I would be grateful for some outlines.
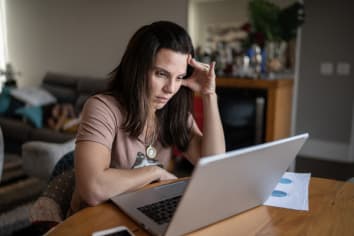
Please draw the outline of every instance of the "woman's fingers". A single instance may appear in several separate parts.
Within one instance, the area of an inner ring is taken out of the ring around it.
[[[206,91],[206,93],[209,93],[215,86],[215,64],[217,64],[213,61],[210,65],[208,64],[199,62],[194,59],[190,56],[187,59],[188,64],[194,68],[195,69],[192,75],[188,78],[182,81],[182,86],[185,86],[191,89],[195,92],[201,92]]]
[[[209,76],[215,76],[215,67],[216,63],[217,62],[213,61],[212,62],[209,69]]]
[[[200,63],[202,67],[202,70],[206,72],[209,72],[210,68],[211,67],[207,64]]]
[[[164,169],[161,168],[160,173],[160,181],[164,180],[168,180],[177,179],[177,177],[171,173],[170,173]]]
[[[184,86],[188,87],[193,90],[193,81],[192,81],[188,78],[183,80],[182,81],[182,86]]]
[[[190,65],[196,69],[198,69],[202,71],[209,72],[210,70],[210,65],[205,63],[202,63],[197,61],[193,58],[192,57],[189,61],[189,65]]]

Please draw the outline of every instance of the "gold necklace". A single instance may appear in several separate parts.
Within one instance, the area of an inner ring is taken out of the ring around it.
[[[145,152],[146,156],[150,159],[155,159],[157,155],[157,151],[155,147],[152,145],[155,143],[156,129],[153,129],[152,138],[150,143],[148,144],[147,140],[147,136],[149,127],[147,123],[147,125],[145,135]]]

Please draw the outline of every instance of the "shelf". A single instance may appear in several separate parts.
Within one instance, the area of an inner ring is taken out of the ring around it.
[[[293,80],[291,79],[275,79],[271,80],[261,79],[254,79],[240,78],[236,78],[218,77],[216,80],[216,85],[220,87],[230,87],[251,88],[259,88],[266,89],[273,88],[288,87],[292,87],[293,85]]]

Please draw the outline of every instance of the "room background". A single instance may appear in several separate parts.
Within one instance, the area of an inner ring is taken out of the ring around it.
[[[47,71],[61,72],[76,75],[90,75],[96,77],[105,77],[119,61],[130,35],[141,25],[157,20],[170,20],[190,29],[195,42],[200,35],[198,25],[205,23],[196,21],[187,9],[205,9],[200,14],[208,13],[204,17],[217,21],[219,18],[233,16],[237,19],[246,17],[245,11],[246,1],[199,0],[195,1],[181,0],[111,0],[99,1],[89,0],[63,1],[47,0],[7,0],[8,45],[9,58],[15,69],[22,74],[17,78],[19,86],[38,85]],[[354,162],[354,88],[353,70],[354,60],[354,34],[352,29],[354,2],[350,0],[333,1],[329,0],[305,0],[306,19],[298,37],[298,58],[295,79],[292,133],[309,132],[311,137],[303,149],[301,155],[315,158],[345,162]],[[349,64],[349,74],[341,74],[338,67],[340,63]],[[332,73],[321,73],[321,65],[328,63],[332,65]],[[228,2],[230,11],[221,10],[223,2]],[[215,4],[214,11],[210,12],[210,4]]]

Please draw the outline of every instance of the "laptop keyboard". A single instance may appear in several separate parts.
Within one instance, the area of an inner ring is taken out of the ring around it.
[[[179,196],[164,200],[137,208],[140,211],[145,215],[150,218],[158,224],[162,224],[167,223],[170,221],[177,206],[182,196]]]

